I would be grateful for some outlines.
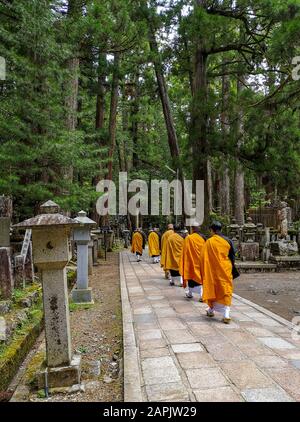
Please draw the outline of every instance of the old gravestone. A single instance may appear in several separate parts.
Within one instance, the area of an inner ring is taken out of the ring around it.
[[[35,217],[18,224],[16,228],[32,229],[32,242],[34,263],[42,274],[43,297],[45,320],[46,352],[47,368],[39,374],[39,388],[44,387],[46,383],[50,388],[65,387],[80,383],[80,356],[74,356],[72,352],[71,338],[69,317],[66,266],[70,259],[69,238],[71,231],[78,223],[72,219],[59,214],[59,206],[51,200],[41,206],[41,214]]]
[[[10,230],[12,214],[12,201],[10,197],[0,196],[0,292],[2,297],[6,299],[10,298],[11,296],[14,285],[13,278],[11,258],[10,241]]]
[[[10,247],[10,229],[12,214],[12,202],[11,198],[3,196],[0,196],[0,247]]]

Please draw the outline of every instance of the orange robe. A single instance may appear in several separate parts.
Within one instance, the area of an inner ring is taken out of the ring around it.
[[[148,237],[149,255],[150,257],[155,256],[159,256],[161,251],[160,250],[160,239],[158,233],[157,233],[153,231],[153,232],[150,233]]]
[[[174,235],[174,231],[171,229],[172,230],[167,230],[163,235],[161,241],[161,261],[161,266],[165,271],[166,253],[166,247],[168,239],[173,233]]]
[[[134,253],[138,252],[141,256],[143,252],[143,236],[141,233],[137,232],[135,232],[132,237],[132,243],[131,252]]]
[[[179,234],[175,233],[170,236],[169,237],[167,241],[166,248],[165,267],[164,265],[165,270],[170,270],[179,271],[180,260],[182,252],[184,241],[184,240]]]
[[[213,305],[213,302],[217,302],[223,305],[229,306],[231,305],[233,289],[232,264],[228,256],[231,247],[227,241],[220,236],[214,235],[206,241],[202,251],[200,262],[201,273],[203,281],[203,301],[207,303],[212,309]]]
[[[202,278],[200,268],[200,258],[202,250],[205,244],[205,241],[203,237],[197,233],[193,233],[185,238],[184,242],[183,249],[180,261],[180,269],[179,271],[183,279],[184,288],[187,288],[188,280],[192,280],[199,284],[202,284]]]

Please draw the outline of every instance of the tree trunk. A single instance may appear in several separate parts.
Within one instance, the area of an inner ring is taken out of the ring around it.
[[[109,157],[107,179],[112,181],[113,171],[113,157],[115,149],[116,139],[116,133],[117,111],[118,101],[119,79],[119,71],[120,53],[116,52],[114,55],[114,64],[112,84],[111,93],[110,113],[109,122]]]
[[[67,93],[65,101],[66,111],[66,126],[67,130],[72,131],[76,130],[77,124],[78,97],[79,77],[79,58],[73,57],[68,60],[67,65],[68,70],[69,74],[68,80],[66,82],[66,93]]]
[[[104,128],[105,112],[105,88],[106,62],[106,54],[99,51],[98,66],[97,92],[96,102],[95,123],[95,128],[98,133],[97,134],[98,143],[99,147],[104,147],[104,142],[103,144],[100,130]],[[97,175],[93,177],[92,182],[92,186],[96,187],[99,182],[104,176],[104,170],[103,165],[101,161],[101,152],[99,155],[99,171]],[[95,203],[91,203],[91,218],[99,224],[101,219],[97,212]]]
[[[234,206],[235,211],[234,213],[237,224],[243,225],[245,222],[244,214],[245,208],[245,202],[244,181],[244,173],[242,165],[238,161],[237,166],[235,173],[235,196],[234,194],[235,202],[235,208]]]
[[[78,97],[79,82],[80,62],[78,55],[79,46],[76,46],[72,52],[72,56],[67,61],[66,65],[68,73],[67,79],[65,82],[65,90],[66,94],[65,101],[65,124],[67,131],[72,132],[76,130],[77,126]],[[75,21],[79,17],[81,16],[82,10],[82,5],[83,5],[81,0],[69,0],[68,5],[68,9],[67,16],[71,21]],[[73,178],[73,166],[68,166],[63,169],[63,178],[72,184]],[[71,44],[75,45],[74,44],[73,39]]]
[[[213,186],[212,169],[211,162],[208,158],[207,163],[207,176],[208,194],[208,202],[209,212],[210,214],[213,210]]]
[[[223,163],[221,168],[220,177],[220,206],[222,215],[228,217],[230,216],[230,179],[228,162],[228,158],[226,156]],[[229,77],[226,75],[222,77],[222,107],[221,122],[223,142],[225,146],[228,142],[230,130],[230,122],[228,113],[229,105],[230,81]]]
[[[148,24],[148,36],[150,48],[152,55],[153,65],[154,65],[158,88],[161,101],[168,138],[168,142],[171,156],[172,157],[173,165],[178,171],[178,177],[182,184],[182,215],[184,215],[184,178],[183,169],[180,160],[180,156],[178,140],[172,113],[165,79],[161,59],[155,34],[155,28],[154,26],[148,10],[147,18]]]
[[[207,134],[208,119],[207,110],[208,89],[207,74],[207,56],[201,47],[197,49],[195,57],[194,88],[194,95],[192,101],[191,123],[190,136],[190,142],[192,147],[193,161],[193,184],[195,185],[197,180],[204,180],[204,226],[207,227],[209,223],[210,203],[208,168],[207,162],[209,157]]]
[[[104,86],[105,80],[106,58],[105,53],[103,53],[99,52],[98,71],[97,91],[96,110],[96,119],[95,126],[97,130],[98,130],[102,129],[104,125],[105,109],[105,88]]]
[[[243,168],[241,163],[237,158],[236,162],[235,181],[235,188],[234,201],[235,199],[234,208],[234,212],[235,218],[238,224],[243,225],[245,222],[245,194],[244,177],[244,173]],[[237,136],[237,151],[239,152],[242,144],[243,130],[243,113],[238,109]],[[239,100],[240,94],[243,88],[243,83],[239,80],[237,82],[237,103],[239,106]]]
[[[231,216],[230,215],[230,178],[228,164],[227,166],[226,162],[223,168],[220,183],[220,207],[222,216],[227,217]]]
[[[163,72],[159,51],[155,35],[155,31],[152,22],[148,17],[149,29],[149,43],[151,51],[153,55],[153,62],[155,69],[156,76],[158,85],[159,93],[162,105],[166,126],[171,156],[178,167],[179,164],[179,148],[177,136],[173,119],[170,104],[165,78]]]
[[[139,77],[138,72],[135,78],[135,91],[134,98],[132,103],[131,120],[131,130],[133,146],[133,150],[132,163],[134,168],[137,168],[139,164],[138,147],[138,129],[139,131],[138,123],[138,119],[137,121],[139,110],[140,93],[139,90]]]

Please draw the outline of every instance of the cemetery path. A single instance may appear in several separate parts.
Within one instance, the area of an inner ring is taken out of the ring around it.
[[[32,368],[38,369],[39,363],[45,354],[44,332],[41,337],[42,342],[24,364],[24,369],[16,381],[15,385],[11,385],[13,392],[18,385],[12,401],[51,402],[119,402],[123,400],[122,327],[122,323],[119,275],[119,252],[107,253],[107,261],[99,258],[97,266],[93,267],[93,274],[89,277],[90,284],[93,289],[94,306],[70,304],[70,319],[72,335],[72,346],[74,352],[81,353],[82,359],[82,382],[83,390],[75,391],[70,394],[53,394],[48,398],[44,397],[43,391],[38,392],[36,388],[29,388],[28,375],[32,372]]]
[[[235,284],[235,292],[247,299],[267,308],[267,309],[284,318],[290,321],[295,317],[300,315],[300,277],[298,271],[288,271],[284,272],[275,272],[242,274]]]
[[[184,290],[179,287],[170,287],[159,265],[151,263],[145,253],[142,262],[137,263],[134,256],[127,251],[120,254],[120,270],[124,339],[124,386],[125,401],[267,401],[300,401],[300,343],[299,338],[289,322],[263,308],[235,295],[232,308],[232,324],[224,325],[218,316],[212,319],[207,318],[205,314],[206,304],[199,303],[197,294],[190,302],[184,296]]]

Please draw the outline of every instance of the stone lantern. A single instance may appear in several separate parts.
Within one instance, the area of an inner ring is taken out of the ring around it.
[[[47,368],[39,374],[39,388],[48,387],[52,388],[69,386],[80,383],[80,356],[72,356],[69,314],[66,266],[70,258],[69,237],[71,230],[80,223],[59,213],[59,206],[51,200],[41,206],[41,214],[16,225],[16,228],[32,229],[33,261],[41,273],[42,279],[45,322],[46,350]]]
[[[247,219],[247,223],[244,224],[243,228],[244,234],[244,238],[246,243],[250,243],[255,242],[255,236],[257,229],[256,225],[253,222],[251,217],[248,217]]]
[[[231,239],[233,243],[236,250],[238,250],[239,245],[240,241],[240,227],[237,223],[235,218],[232,218],[231,223],[229,226],[229,236]]]
[[[247,222],[243,227],[244,242],[242,242],[240,246],[241,254],[241,259],[244,261],[255,261],[259,259],[259,243],[255,241],[256,229],[257,229],[256,225],[252,222],[252,218],[248,216],[247,221]]]
[[[80,211],[75,219],[79,223],[73,232],[73,238],[77,245],[77,275],[76,288],[72,292],[72,298],[75,303],[93,303],[92,296],[92,289],[88,285],[88,278],[89,256],[89,245],[91,241],[91,237],[90,230],[98,224],[87,217],[87,213],[84,211]]]

